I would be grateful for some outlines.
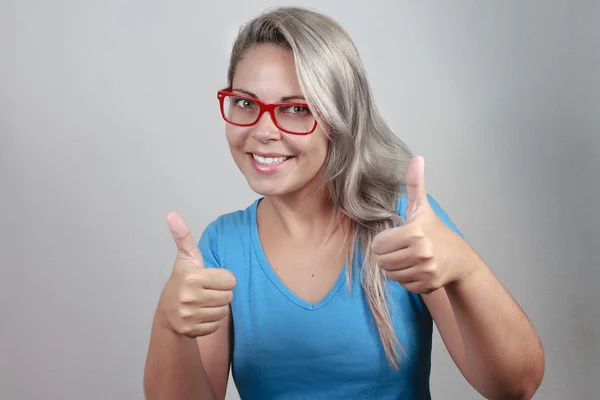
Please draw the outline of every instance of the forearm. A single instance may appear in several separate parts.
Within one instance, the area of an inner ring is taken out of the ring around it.
[[[144,390],[146,399],[151,400],[185,400],[216,399],[212,389],[211,384],[202,363],[196,340],[177,334],[168,328],[159,318],[155,317],[153,324],[144,374]]]
[[[544,356],[539,338],[532,324],[517,303],[480,258],[471,249],[464,262],[470,263],[468,270],[472,271],[467,277],[447,285],[445,289],[453,310],[463,341],[468,369],[469,379],[475,388],[488,398],[530,398],[537,389],[542,379],[544,367]]]

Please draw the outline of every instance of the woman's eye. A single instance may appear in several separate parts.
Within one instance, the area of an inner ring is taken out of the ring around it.
[[[291,114],[298,115],[303,115],[311,112],[310,111],[308,108],[309,107],[299,106],[289,106],[285,111]]]
[[[297,113],[301,113],[306,112],[308,111],[306,107],[296,106],[294,106],[294,112]]]
[[[238,99],[237,102],[238,107],[247,109],[252,108],[256,105],[255,104],[253,101],[246,99]]]

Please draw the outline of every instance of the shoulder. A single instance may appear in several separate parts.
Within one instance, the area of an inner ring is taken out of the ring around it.
[[[221,215],[209,222],[203,232],[203,235],[213,236],[218,235],[225,235],[241,228],[251,226],[256,214],[256,208],[260,199],[257,199],[250,205],[244,209],[241,209],[227,213]]]
[[[250,236],[251,231],[254,227],[256,215],[256,208],[260,199],[256,199],[252,204],[245,208],[221,215],[209,222],[203,231],[199,241],[198,246],[205,260],[206,266],[220,266],[223,254],[230,250],[232,246],[239,245],[239,240],[247,241]]]

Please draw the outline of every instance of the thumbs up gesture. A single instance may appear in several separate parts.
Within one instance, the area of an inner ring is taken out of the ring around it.
[[[230,271],[219,268],[205,268],[202,255],[195,242],[188,226],[181,216],[176,213],[168,213],[167,218],[167,223],[177,247],[177,254],[171,275],[164,287],[158,307],[158,314],[170,329],[177,333],[191,338],[211,334],[218,329],[220,320],[229,315],[229,305],[233,298],[233,289],[237,283],[235,277]]]
[[[461,269],[461,263],[457,261],[457,255],[466,243],[440,219],[430,205],[427,196],[424,179],[424,159],[418,155],[410,161],[407,172],[407,197],[406,224],[380,232],[373,240],[371,248],[374,253],[377,264],[386,271],[389,278],[398,282],[408,290],[417,293],[430,293],[448,284],[461,278],[466,272]]]

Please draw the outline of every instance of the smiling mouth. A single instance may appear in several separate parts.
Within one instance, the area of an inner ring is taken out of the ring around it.
[[[291,158],[293,158],[291,156],[271,157],[265,157],[254,154],[252,154],[253,159],[258,163],[264,165],[271,165],[280,164],[286,161]]]

